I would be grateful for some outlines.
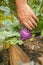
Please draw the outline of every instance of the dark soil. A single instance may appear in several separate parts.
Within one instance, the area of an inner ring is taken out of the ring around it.
[[[0,51],[0,65],[10,65],[9,56],[8,55],[8,51],[6,50],[2,50],[4,51]]]
[[[36,40],[31,41],[27,39],[27,40],[23,42],[25,43],[21,46],[20,46],[27,55],[31,57],[32,60],[36,59],[38,57],[43,55],[43,39],[42,39],[38,37],[36,38],[34,39]]]

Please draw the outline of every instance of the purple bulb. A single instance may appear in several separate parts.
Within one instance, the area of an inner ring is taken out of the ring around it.
[[[24,30],[23,28],[20,32],[21,38],[23,40],[25,40],[31,37],[31,32],[28,30],[24,28]]]

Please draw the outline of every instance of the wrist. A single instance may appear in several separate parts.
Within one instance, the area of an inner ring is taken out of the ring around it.
[[[27,0],[15,0],[16,2],[16,4],[17,8],[21,7],[27,3]]]

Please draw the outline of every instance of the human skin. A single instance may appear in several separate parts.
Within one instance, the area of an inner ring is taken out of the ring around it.
[[[18,18],[28,29],[33,30],[37,25],[38,18],[36,16],[30,7],[27,3],[27,0],[15,0],[16,2],[17,10]]]

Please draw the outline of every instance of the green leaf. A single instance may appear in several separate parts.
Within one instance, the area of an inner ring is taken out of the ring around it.
[[[8,38],[10,39],[6,41],[6,43],[13,44],[13,45],[17,44],[22,45],[23,43],[23,41],[22,40],[15,37],[16,38]]]
[[[43,36],[43,31],[42,29],[41,36]]]

